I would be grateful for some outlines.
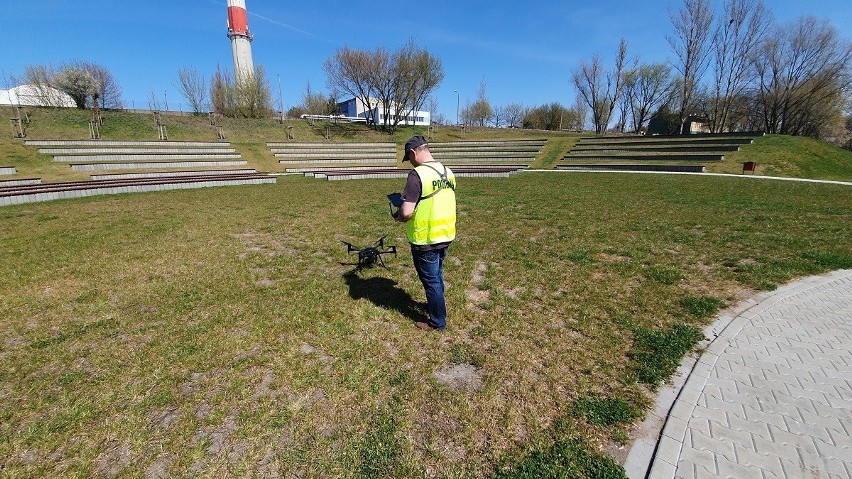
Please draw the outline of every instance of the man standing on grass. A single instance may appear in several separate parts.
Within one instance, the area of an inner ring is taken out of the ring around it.
[[[407,238],[410,243],[414,266],[426,293],[429,316],[428,322],[415,322],[418,328],[426,330],[445,330],[447,314],[444,293],[443,266],[449,246],[456,236],[456,219],[455,178],[451,170],[434,159],[423,136],[413,136],[405,143],[403,161],[410,161],[414,168],[409,174],[402,195],[403,202],[396,217],[396,221],[407,223]]]

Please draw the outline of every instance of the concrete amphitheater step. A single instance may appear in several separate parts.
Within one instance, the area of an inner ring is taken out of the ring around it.
[[[74,171],[93,171],[104,170],[127,169],[146,169],[169,168],[185,168],[216,167],[235,166],[246,165],[248,161],[242,160],[195,160],[193,161],[161,161],[119,162],[85,163],[74,163],[70,164],[70,168]]]
[[[129,179],[160,178],[198,176],[210,176],[234,174],[250,174],[257,173],[257,170],[253,168],[247,168],[243,169],[211,170],[166,171],[159,171],[139,173],[128,173],[96,174],[90,176],[92,180]]]
[[[705,165],[676,165],[646,164],[573,164],[571,165],[556,165],[556,170],[579,171],[627,171],[650,172],[694,173],[702,173],[706,171]]]
[[[209,160],[234,160],[242,158],[240,154],[217,154],[125,154],[107,155],[103,154],[89,155],[57,155],[52,158],[54,162],[72,163],[95,162],[129,162],[179,160],[186,161]]]
[[[441,142],[429,142],[430,149],[435,148],[440,148],[462,146],[502,146],[517,145],[515,146],[532,145],[542,146],[548,141],[545,139],[519,139],[514,140],[481,140]]]
[[[185,141],[133,141],[111,140],[26,140],[24,144],[28,146],[49,147],[150,147],[193,147],[197,148],[206,147],[216,147],[229,146],[230,142],[207,142]]]
[[[0,167],[0,175],[13,175],[17,173],[16,167],[12,166],[2,166],[4,167]]]
[[[631,144],[585,145],[579,145],[569,150],[569,153],[602,153],[643,152],[681,152],[685,153],[694,152],[723,152],[740,151],[740,145],[712,144],[688,144],[646,145],[645,144]]]
[[[490,156],[497,157],[505,157],[509,156],[534,158],[539,151],[496,150],[471,150],[467,151],[451,150],[438,150],[436,151],[432,151],[433,157],[437,158],[454,157],[454,156],[458,157],[462,156],[467,157],[486,157]]]
[[[530,164],[540,152],[547,140],[533,139],[531,140],[490,140],[468,141],[440,142],[429,143],[430,149],[435,159],[448,164],[466,163],[467,162],[488,164],[515,163]]]
[[[360,171],[382,169],[384,167],[368,166],[330,166],[326,167],[294,167],[285,169],[285,173],[302,173],[314,171]],[[507,169],[522,170],[527,168],[528,164],[504,164],[500,165],[453,165],[453,172],[461,168],[475,168],[479,170],[496,170]],[[398,168],[397,169],[408,173],[411,169]]]
[[[383,160],[388,159],[395,160],[396,156],[395,152],[388,153],[386,152],[341,152],[330,151],[328,152],[301,152],[297,153],[287,152],[273,152],[274,156],[278,158],[293,159],[363,159],[378,158]]]
[[[280,159],[278,164],[287,165],[332,165],[365,164],[376,165],[395,164],[397,160],[394,158],[315,158],[311,159],[307,158],[302,158],[300,159]]]
[[[334,169],[317,169],[301,171],[305,176],[334,181],[340,180],[363,179],[392,178],[405,178],[411,170],[396,168],[368,168],[356,169],[336,168]],[[483,167],[467,165],[453,168],[453,172],[456,177],[507,177],[525,169],[525,165],[514,165],[500,168],[495,166]]]
[[[82,148],[39,148],[37,152],[41,154],[58,155],[94,155],[99,154],[114,155],[127,154],[125,155],[149,154],[235,154],[236,150],[230,147],[190,148],[148,147],[140,148],[132,147]]]
[[[582,139],[592,138],[607,139],[655,138],[662,139],[700,138],[734,138],[745,137],[752,138],[765,136],[765,132],[761,131],[746,131],[742,132],[703,133],[696,133],[685,135],[680,135],[676,134],[670,135],[644,135],[618,134],[582,137]]]
[[[690,144],[698,145],[705,144],[717,144],[734,145],[753,144],[753,138],[749,137],[729,137],[725,138],[711,137],[673,137],[669,138],[651,137],[619,137],[613,138],[606,137],[602,138],[579,138],[575,146],[604,145],[656,145],[665,146],[669,145]]]
[[[19,186],[34,185],[39,184],[42,182],[41,178],[17,178],[19,179],[4,180],[0,180],[0,188],[7,187],[14,187]]]
[[[360,149],[365,148],[388,149],[396,150],[396,144],[387,142],[267,142],[266,145],[270,148],[304,148],[315,149],[319,148],[344,149]]]
[[[156,178],[105,180],[96,180],[77,182],[47,183],[0,188],[0,206],[12,205],[98,195],[119,194],[127,193],[224,186],[275,183],[277,177],[261,174],[227,174],[215,176],[204,175],[176,178]]]
[[[562,158],[562,162],[572,162],[581,161],[585,162],[608,161],[692,161],[719,162],[724,160],[724,155],[685,153],[681,154],[661,153],[647,153],[643,154],[622,154],[614,155],[572,154],[566,156]]]

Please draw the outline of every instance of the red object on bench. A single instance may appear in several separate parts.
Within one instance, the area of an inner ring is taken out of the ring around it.
[[[744,162],[743,165],[743,173],[750,171],[753,173],[757,172],[756,171],[756,162]]]

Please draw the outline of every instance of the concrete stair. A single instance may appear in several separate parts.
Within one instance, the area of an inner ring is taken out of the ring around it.
[[[25,145],[39,147],[38,153],[52,155],[55,162],[68,163],[73,170],[81,171],[94,170],[205,167],[245,165],[246,163],[231,145],[225,142],[134,141],[75,140],[27,140]]]
[[[487,140],[471,141],[437,142],[428,143],[434,159],[451,165],[462,163],[478,163],[491,164],[512,163],[528,165],[533,162],[545,144],[547,140],[532,139],[534,140]]]
[[[387,178],[406,178],[411,170],[392,167],[334,167],[330,168],[287,168],[287,173],[300,173],[307,177],[331,180],[331,181],[342,180]],[[526,169],[526,165],[452,165],[452,171],[456,177],[508,177]]]
[[[102,195],[118,194],[225,186],[270,184],[276,182],[278,177],[257,173],[225,174],[213,174],[189,175],[176,178],[172,177],[113,179],[107,179],[72,182],[44,183],[10,186],[0,186],[0,206],[4,206],[47,201]]]
[[[376,143],[358,142],[354,143],[338,142],[331,143],[311,142],[294,142],[290,143],[270,142],[266,144],[275,157],[279,159],[279,163],[285,165],[307,165],[312,166],[323,165],[327,166],[332,165],[344,166],[357,164],[374,166],[394,164],[398,162],[396,145],[392,143]]]
[[[561,160],[555,167],[563,170],[634,171],[705,172],[707,167],[695,163],[708,163],[725,161],[725,153],[739,151],[741,146],[753,143],[753,139],[763,133],[738,133],[708,134],[667,136],[605,136],[580,138],[572,149]]]

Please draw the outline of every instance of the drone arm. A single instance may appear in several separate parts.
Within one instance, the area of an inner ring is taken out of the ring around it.
[[[360,251],[360,248],[356,247],[350,243],[349,243],[345,241],[340,241],[347,246],[347,253],[351,253],[354,251]]]

